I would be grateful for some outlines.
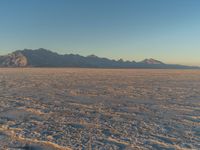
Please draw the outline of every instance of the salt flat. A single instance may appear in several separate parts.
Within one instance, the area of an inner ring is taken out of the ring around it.
[[[129,150],[134,149],[163,149],[170,150],[175,149],[179,150],[194,149],[200,149],[200,71],[196,70],[151,70],[119,69],[76,69],[62,68],[58,69],[42,68],[13,68],[5,69],[0,68],[0,149],[7,149],[11,150],[22,149],[47,150],[62,149],[99,149],[103,150],[112,149],[125,149]]]

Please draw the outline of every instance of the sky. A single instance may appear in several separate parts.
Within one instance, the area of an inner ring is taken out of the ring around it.
[[[200,0],[0,0],[0,55],[6,54],[13,51],[26,48],[30,49],[45,48],[62,54],[69,53],[79,54],[86,56],[92,54],[99,56],[117,59],[122,58],[125,60],[134,60],[139,61],[148,58],[154,58],[168,63],[172,63],[190,65],[200,65]]]

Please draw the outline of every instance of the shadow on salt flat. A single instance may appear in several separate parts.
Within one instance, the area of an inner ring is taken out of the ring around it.
[[[6,135],[5,134],[0,132],[0,141],[4,139],[5,139]]]
[[[80,124],[71,123],[67,125],[70,126],[73,128],[80,129],[84,129],[85,127],[84,126]]]
[[[41,146],[33,145],[25,145],[27,146],[17,147],[13,147],[14,149],[19,150],[55,150],[48,147]]]
[[[153,149],[158,150],[175,150],[175,148],[170,148],[164,147],[158,144],[152,144]]]
[[[105,145],[109,144],[117,146],[119,149],[125,149],[126,147],[126,145],[121,143],[116,142],[104,139],[101,139],[103,140],[99,140]]]
[[[11,110],[4,112],[0,114],[0,117],[2,117],[6,118],[10,120],[22,120],[26,118],[31,116],[36,118],[39,119],[40,117],[32,113],[25,110],[22,110],[18,109],[16,110]]]
[[[200,123],[200,118],[194,118],[197,116],[187,116],[183,118],[185,119],[192,122],[196,123]]]

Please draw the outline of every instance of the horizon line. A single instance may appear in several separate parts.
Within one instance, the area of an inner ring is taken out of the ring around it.
[[[56,53],[59,55],[68,55],[72,54],[73,55],[77,55],[85,57],[91,56],[93,55],[99,58],[104,58],[117,61],[121,60],[125,62],[129,61],[130,62],[134,62],[138,63],[143,61],[147,59],[150,60],[148,59],[152,59],[158,61],[159,61],[165,64],[178,65],[184,65],[194,67],[200,67],[200,65],[188,63],[187,64],[185,63],[178,63],[166,61],[161,58],[160,59],[152,57],[143,57],[145,58],[138,60],[140,59],[127,59],[120,57],[116,58],[107,56],[102,56],[102,55],[100,56],[93,53],[88,54],[86,55],[78,53],[67,53],[57,52],[57,50],[53,50],[48,48],[47,49],[45,48],[39,47],[41,48],[26,48],[22,49],[8,50],[8,52],[3,54],[3,53],[0,52],[0,56],[4,56],[6,55],[14,53],[12,52],[27,50],[34,50],[32,51],[39,50],[46,50],[51,52]]]

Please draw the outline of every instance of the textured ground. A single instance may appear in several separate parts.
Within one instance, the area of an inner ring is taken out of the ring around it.
[[[114,70],[106,69],[0,69],[0,149],[4,150],[37,150],[92,149],[96,150],[119,149],[163,149],[167,150],[180,149],[200,149],[200,71],[185,70],[122,70],[118,69]]]

